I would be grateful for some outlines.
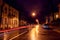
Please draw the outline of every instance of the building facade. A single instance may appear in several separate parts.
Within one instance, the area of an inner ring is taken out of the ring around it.
[[[46,23],[50,23],[55,20],[60,19],[60,4],[58,4],[57,8],[58,6],[58,12],[52,13],[48,16],[47,17],[49,18],[46,18]],[[48,20],[49,20],[49,21],[48,22]]]
[[[57,8],[58,6],[58,12],[54,13],[54,20],[59,19],[60,19],[60,4],[58,4]]]
[[[3,1],[1,1],[2,4],[0,8],[2,8],[1,11],[2,9],[1,14],[1,18],[2,16],[1,20],[2,18],[1,23],[1,28],[5,29],[6,28],[10,28],[19,27],[19,11],[14,8],[8,4],[4,2],[3,4]]]

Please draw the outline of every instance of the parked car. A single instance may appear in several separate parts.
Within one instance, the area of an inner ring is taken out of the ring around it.
[[[45,29],[49,29],[47,30],[52,29],[49,25],[50,24],[43,24],[43,28]]]

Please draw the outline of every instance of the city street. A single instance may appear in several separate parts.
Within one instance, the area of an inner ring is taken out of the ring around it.
[[[40,26],[36,25],[35,27],[30,30],[28,31],[30,32],[27,32],[19,36],[12,40],[60,40],[60,34],[52,30],[48,30],[44,29]]]
[[[48,0],[50,1],[46,0],[0,0],[0,40],[60,40],[60,0]]]
[[[6,31],[5,38],[3,33],[0,34],[0,40],[60,40],[60,33],[50,29],[51,30],[47,30],[45,29],[40,25],[30,25],[32,26],[29,25],[27,29],[24,25],[23,28],[20,29],[7,32]]]

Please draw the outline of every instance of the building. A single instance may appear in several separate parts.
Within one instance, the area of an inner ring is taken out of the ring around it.
[[[14,8],[8,4],[4,2],[2,1],[4,0],[0,0],[0,28],[5,29],[6,29],[10,30],[7,28],[12,28],[19,27],[19,11]],[[6,32],[4,32],[4,37],[1,39],[5,40],[9,40],[15,36],[19,34],[19,30],[16,30],[12,31],[11,33],[11,30],[9,34]],[[0,29],[0,30],[1,30],[2,29]]]
[[[55,20],[60,19],[60,4],[58,4],[57,8],[58,6],[58,12],[52,13],[47,16],[49,18],[46,18],[46,23],[50,23]]]
[[[54,20],[58,19],[59,18],[60,20],[60,4],[58,4],[58,12],[54,13]]]
[[[0,5],[1,3],[1,7],[0,8],[2,8],[1,11],[1,15],[0,15],[2,20],[1,21],[1,28],[5,29],[6,28],[10,28],[19,27],[19,11],[14,8],[8,4],[2,1],[1,1]]]

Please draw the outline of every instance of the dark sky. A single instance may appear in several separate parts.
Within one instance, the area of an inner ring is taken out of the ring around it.
[[[24,17],[27,21],[28,20],[32,21],[33,18],[30,16],[32,12],[34,12],[35,11],[37,15],[36,18],[38,18],[40,20],[44,20],[44,18],[45,16],[50,14],[50,13],[58,11],[57,10],[57,5],[60,1],[58,0],[3,0],[14,7],[20,11],[20,17]]]

